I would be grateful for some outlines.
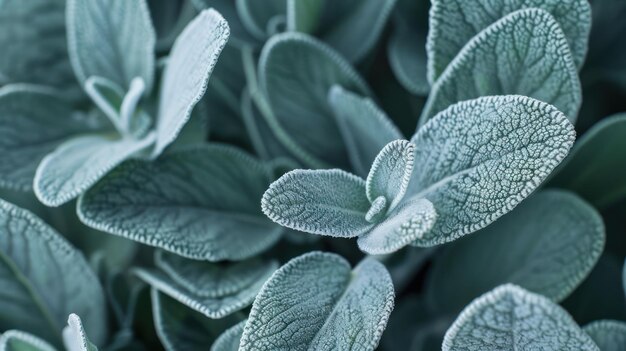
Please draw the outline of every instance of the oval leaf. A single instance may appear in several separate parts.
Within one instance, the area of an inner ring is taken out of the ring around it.
[[[264,46],[259,61],[259,82],[269,101],[273,114],[270,118],[275,119],[268,122],[276,135],[294,154],[305,161],[311,158],[336,166],[347,165],[347,157],[338,127],[327,102],[327,96],[332,85],[340,85],[347,89],[363,95],[369,95],[369,89],[364,81],[345,59],[328,46],[307,35],[298,33],[285,33],[273,36]]]
[[[518,94],[528,96],[551,104],[561,111],[574,123],[582,100],[580,83],[577,70],[571,55],[566,38],[559,25],[549,13],[540,9],[533,8],[513,12],[494,23],[475,36],[464,46],[435,83],[420,118],[420,124],[424,123],[438,112],[457,102],[490,95]]]
[[[61,344],[61,333],[68,315],[75,312],[83,315],[86,327],[95,342],[102,343],[106,336],[106,319],[104,295],[98,279],[80,252],[73,248],[67,241],[41,220],[27,211],[0,200],[0,273],[3,297],[0,301],[0,330],[19,329],[33,334],[57,345]]]
[[[341,170],[296,170],[289,172],[270,185],[269,189],[263,195],[261,203],[263,213],[273,221],[283,226],[293,229],[310,233],[340,237],[355,237],[365,232],[372,226],[365,218],[370,205],[365,194],[365,183],[362,179]]]
[[[427,41],[428,67],[428,77],[431,84],[435,82],[450,63],[468,41],[485,28],[510,13],[519,10],[529,8],[539,8],[550,13],[554,17],[565,34],[576,65],[581,68],[587,51],[587,45],[591,24],[591,10],[588,0],[564,0],[560,1],[528,0],[494,1],[486,3],[482,0],[433,0],[430,13],[430,23]]]
[[[33,335],[17,330],[9,330],[3,332],[0,336],[0,351],[56,351],[56,349],[45,341]]]
[[[154,161],[129,161],[118,167],[82,197],[78,205],[78,213],[83,223],[97,229],[170,251],[185,257],[212,261],[244,259],[255,255],[271,246],[279,239],[283,229],[269,221],[261,212],[259,200],[269,185],[271,177],[267,168],[257,160],[233,147],[204,144],[180,149],[167,154]]]
[[[240,350],[271,350],[282,349],[297,350],[330,349],[344,350],[348,349],[375,350],[383,330],[393,307],[394,297],[393,285],[388,273],[382,264],[372,259],[365,259],[352,271],[348,262],[336,254],[313,252],[295,258],[279,269],[264,286],[255,301],[241,339]]]
[[[626,323],[622,321],[606,320],[599,320],[585,326],[583,329],[593,340],[600,349],[602,351],[626,351]]]
[[[459,316],[445,335],[441,351],[470,350],[486,350],[495,349],[502,350],[535,349],[600,351],[593,342],[578,326],[567,312],[559,306],[543,296],[529,292],[512,284],[507,284],[499,287],[474,300]]]
[[[145,0],[128,1],[124,0],[94,0],[90,1],[76,0],[67,0],[67,35],[69,54],[74,71],[81,83],[91,76],[99,76],[111,80],[124,89],[130,86],[131,80],[136,77],[140,77],[145,81],[148,93],[152,87],[155,67],[154,61],[156,36],[151,22],[149,10]]]
[[[383,196],[389,205],[388,210],[393,210],[403,198],[408,186],[413,171],[415,152],[415,145],[408,141],[404,140],[397,140],[389,143],[379,152],[372,165],[366,181],[366,194],[371,203],[379,196]]]
[[[176,40],[172,48],[163,76],[161,85],[157,123],[157,139],[153,156],[158,156],[169,144],[173,142],[189,119],[194,107],[200,100],[206,91],[209,79],[219,56],[229,37],[230,31],[228,24],[220,14],[212,9],[203,11],[193,20],[186,27]]]
[[[420,129],[411,140],[416,146],[415,164],[419,165],[413,174],[406,197],[426,198],[434,204],[438,217],[434,227],[414,244],[420,246],[431,246],[454,240],[484,227],[512,209],[535,189],[542,182],[567,154],[575,139],[574,129],[565,116],[551,105],[524,96],[492,96],[458,103],[441,112]]]
[[[212,346],[211,351],[239,351],[240,342],[247,319],[243,321],[228,329],[220,335]]]
[[[429,300],[438,311],[456,313],[474,298],[504,283],[513,283],[558,302],[568,296],[589,274],[603,251],[604,245],[604,224],[596,210],[572,193],[560,191],[543,191],[532,196],[498,221],[471,236],[446,246],[442,255],[435,260],[428,290]],[[459,284],[463,285],[464,289],[459,289]]]

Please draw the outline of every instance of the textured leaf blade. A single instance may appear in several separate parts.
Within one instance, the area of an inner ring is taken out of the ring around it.
[[[200,100],[206,91],[209,79],[219,56],[229,37],[230,31],[228,24],[220,14],[212,9],[202,11],[193,21],[191,21],[176,40],[173,46],[162,78],[157,123],[157,138],[154,156],[159,155],[178,135],[189,118],[194,107]]]
[[[325,4],[327,0],[287,0],[287,31],[294,31],[306,33],[312,33],[317,29]]]
[[[17,330],[9,330],[3,332],[0,336],[0,351],[55,351],[55,348],[47,342],[33,335]]]
[[[67,25],[68,47],[71,62],[75,73],[81,83],[91,76],[100,76],[111,80],[123,88],[129,87],[132,79],[136,77],[140,77],[145,81],[148,93],[153,83],[155,65],[154,50],[156,39],[156,35],[152,26],[149,10],[145,0],[130,1],[120,0],[96,0],[92,1],[68,0],[67,5]]]
[[[212,346],[210,351],[239,351],[240,341],[247,320],[245,320],[228,329],[220,335]]]
[[[373,259],[365,259],[352,272],[347,261],[335,254],[313,252],[293,259],[275,273],[264,286],[254,303],[241,339],[240,350],[274,350],[281,349],[298,350],[321,349],[344,349],[375,350],[393,306],[394,294],[392,282],[384,266]],[[358,335],[352,334],[355,330],[359,330]]]
[[[427,103],[420,118],[421,125],[447,107],[457,102],[489,95],[517,94],[531,97],[551,104],[561,111],[574,123],[582,100],[579,78],[566,38],[558,23],[548,12],[535,8],[513,12],[487,27],[468,42],[451,62],[441,76],[434,84]]]
[[[125,160],[143,151],[154,143],[154,134],[151,134],[139,140],[101,135],[90,135],[77,137],[67,141],[45,157],[38,166],[34,180],[34,191],[40,201],[48,206],[58,206],[75,198],[88,189],[111,170]]]
[[[73,111],[70,104],[53,90],[35,85],[15,84],[0,88],[0,153],[4,156],[0,165],[0,185],[4,187],[19,190],[31,190],[37,166],[44,157],[67,139],[82,133],[93,131],[102,128],[102,122],[96,119]]]
[[[415,164],[420,165],[413,174],[407,195],[430,200],[437,210],[438,218],[433,228],[414,244],[421,246],[431,246],[454,240],[484,227],[512,209],[538,186],[567,154],[575,138],[574,128],[564,115],[552,106],[531,98],[513,95],[486,97],[458,103],[441,112],[420,129],[411,140],[416,146]]]
[[[509,350],[520,349],[585,350],[600,351],[593,342],[578,326],[567,312],[559,306],[543,296],[529,292],[512,284],[507,284],[499,287],[474,300],[459,316],[445,335],[441,351],[499,349]]]
[[[535,194],[499,220],[473,235],[446,246],[442,255],[435,260],[428,291],[428,299],[438,311],[456,313],[474,298],[504,283],[512,283],[558,302],[568,296],[589,274],[599,258],[604,248],[604,227],[600,215],[588,204],[572,193],[550,190]],[[468,282],[463,290],[458,288],[462,282]]]
[[[404,140],[397,140],[389,143],[382,149],[373,162],[370,171],[366,180],[366,195],[371,203],[380,196],[384,197],[389,205],[388,210],[393,210],[400,202],[404,196],[410,181],[414,166],[415,149],[415,145],[408,141]]]
[[[583,329],[593,340],[601,351],[622,351],[626,350],[626,323],[622,321],[606,320],[600,320],[585,326]]]
[[[41,220],[27,211],[14,206],[4,201],[0,201],[0,224],[3,229],[0,233],[0,269],[2,278],[1,282],[4,297],[0,302],[0,330],[19,329],[42,338],[59,346],[62,330],[68,315],[73,312],[79,313],[84,316],[84,322],[94,341],[103,342],[106,335],[106,320],[104,294],[98,280],[81,253],[69,245],[67,241]]]
[[[434,0],[431,7],[429,31],[427,41],[428,67],[428,77],[431,84],[436,81],[448,65],[468,41],[486,27],[508,14],[521,9],[532,8],[539,8],[548,12],[554,17],[565,34],[576,65],[581,68],[587,51],[587,45],[589,33],[591,26],[591,9],[587,0],[546,1],[542,0],[516,0],[505,2],[494,2],[484,3],[480,0]]]
[[[266,167],[257,160],[233,147],[206,144],[178,149],[167,154],[154,161],[129,161],[118,167],[107,177],[98,183],[79,200],[78,213],[83,222],[94,228],[166,250],[189,258],[213,261],[245,259],[267,249],[281,237],[282,229],[263,216],[259,204],[263,193],[270,183],[271,175]]]
[[[310,233],[341,237],[352,237],[360,235],[373,226],[365,220],[365,216],[370,204],[365,194],[365,183],[362,179],[341,170],[332,170],[295,170],[286,174],[270,185],[269,189],[264,193],[261,203],[263,213],[273,221],[285,227]]]
[[[371,99],[361,97],[338,86],[333,86],[329,95],[329,102],[336,118],[339,129],[347,149],[349,161],[356,175],[366,178],[370,168],[376,157],[386,144],[394,140],[403,138],[401,133],[383,111],[379,109]]]
[[[364,81],[345,59],[328,46],[305,34],[291,32],[275,35],[264,45],[259,62],[259,82],[268,100],[273,112],[273,120],[268,122],[279,139],[296,155],[304,160],[312,158],[338,167],[347,164],[347,157],[338,127],[327,102],[327,95],[332,85],[340,85],[346,89],[365,96],[369,95],[369,89]],[[292,143],[298,146],[293,148]]]
[[[63,333],[63,338],[65,347],[69,351],[97,351],[98,349],[88,338],[87,334],[84,328],[81,320],[79,316],[75,314],[70,314],[68,318],[68,325],[64,328]]]

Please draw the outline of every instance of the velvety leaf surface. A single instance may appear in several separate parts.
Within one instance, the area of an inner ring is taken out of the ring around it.
[[[191,21],[176,40],[173,46],[162,78],[157,121],[157,138],[154,156],[158,155],[174,140],[190,117],[194,107],[200,100],[206,91],[209,79],[220,54],[230,36],[230,30],[227,22],[220,14],[212,9],[202,11],[193,21]]]
[[[261,203],[263,213],[273,221],[285,227],[310,233],[341,237],[355,237],[365,232],[372,226],[365,218],[366,213],[370,207],[365,191],[365,183],[362,179],[341,170],[295,170],[286,174],[271,184],[268,190],[264,193]]]
[[[337,124],[326,98],[332,85],[340,85],[346,89],[364,95],[369,95],[369,88],[359,75],[342,56],[325,44],[307,35],[299,33],[284,33],[273,36],[265,45],[259,60],[259,83],[267,98],[273,112],[274,121],[269,121],[271,127],[279,138],[294,154],[303,159],[312,158],[331,165],[340,166],[347,164],[347,157]]]
[[[441,351],[463,350],[464,351],[497,349],[501,350],[536,349],[559,350],[600,350],[593,342],[578,326],[567,312],[559,306],[543,296],[529,292],[512,284],[507,284],[499,287],[474,300],[459,316],[445,335]]]
[[[69,351],[97,351],[98,349],[88,338],[87,334],[84,328],[81,320],[79,316],[75,314],[70,314],[68,318],[68,325],[64,328],[63,333],[63,338],[65,347]]]
[[[220,335],[212,346],[211,351],[239,351],[240,342],[247,319],[243,321],[228,329]]]
[[[287,9],[286,13],[287,19],[287,31],[294,31],[306,33],[312,33],[317,29],[325,4],[329,0],[287,0]]]
[[[234,324],[240,321],[232,316],[220,319],[211,319],[200,313],[189,308],[155,289],[151,289],[152,307],[155,328],[158,336],[164,348],[168,351],[186,351],[207,350],[210,346],[222,332]]]
[[[154,49],[156,37],[151,21],[147,3],[143,0],[132,1],[118,0],[96,0],[92,1],[74,0],[67,0],[67,36],[69,53],[74,72],[81,83],[91,76],[100,76],[111,80],[124,89],[128,87],[132,79],[139,76],[145,81],[148,93],[152,86],[155,68],[154,59]]]
[[[464,238],[445,247],[442,254],[435,261],[428,286],[428,300],[438,311],[456,313],[473,299],[499,285],[506,283],[513,283],[558,302],[568,296],[588,275],[596,263],[604,248],[604,226],[601,218],[594,208],[572,193],[554,190],[548,190],[534,194],[515,209],[491,225],[469,237]],[[461,283],[464,289],[458,289]]]
[[[622,351],[626,350],[626,323],[622,321],[606,320],[600,320],[585,326],[583,329],[594,341],[601,351]]]
[[[557,171],[555,176],[550,180],[550,185],[569,189],[579,194],[588,201],[599,208],[605,208],[626,196],[626,166],[622,161],[621,150],[626,149],[626,140],[623,136],[626,132],[626,114],[618,114],[604,119],[596,124],[580,138],[563,164]]]
[[[40,84],[57,88],[66,94],[73,96],[79,93],[80,89],[74,76],[68,55],[65,33],[65,0],[36,0],[28,1],[12,0],[0,2],[0,45],[3,49],[0,58],[0,85],[12,83],[27,83]]]
[[[230,260],[239,260],[253,256],[274,244],[280,237],[282,229],[263,216],[259,204],[262,194],[270,184],[271,176],[267,168],[257,160],[233,147],[206,144],[189,147],[163,155],[155,161],[129,161],[118,167],[83,196],[79,202],[79,216],[83,222],[94,228],[167,250],[186,257],[211,261]]]
[[[384,112],[378,108],[370,98],[362,97],[348,91],[339,86],[333,86],[329,95],[329,102],[336,118],[339,129],[347,150],[349,159],[354,173],[364,178],[368,175],[371,166],[381,149],[391,141],[403,138],[402,134]]]
[[[95,342],[102,343],[106,335],[106,318],[103,291],[97,278],[80,252],[75,249],[63,238],[41,220],[27,211],[1,200],[0,207],[0,281],[3,297],[0,301],[0,330],[18,329],[35,335],[58,346],[61,342],[61,333],[68,315],[75,312],[82,315],[87,329]]]
[[[554,17],[565,34],[576,65],[581,68],[587,51],[587,45],[591,22],[591,9],[587,0],[520,0],[483,2],[482,0],[434,0],[431,7],[430,18],[430,25],[427,42],[428,64],[428,78],[432,85],[468,41],[482,30],[506,15],[521,9],[532,8],[539,8],[548,12]]]
[[[313,252],[295,258],[279,269],[264,286],[254,303],[244,330],[239,350],[342,350],[346,349],[373,350],[377,347],[381,335],[393,307],[394,295],[392,282],[384,266],[373,259],[365,259],[354,270],[350,269],[349,263],[336,254]]]
[[[45,341],[33,335],[17,330],[6,330],[0,336],[0,351],[55,351],[55,348],[53,347]]]
[[[527,96],[552,104],[567,116],[574,124],[582,100],[580,83],[577,70],[568,46],[567,40],[556,20],[547,12],[540,9],[533,8],[513,12],[487,27],[469,41],[446,68],[439,78],[434,84],[427,103],[420,118],[420,124],[424,123],[438,112],[457,102],[490,95],[517,94]]]
[[[441,112],[420,129],[411,140],[416,145],[415,168],[406,197],[426,198],[434,204],[438,218],[433,228],[415,243],[419,246],[432,246],[453,240],[482,228],[512,209],[538,186],[567,154],[575,138],[573,127],[564,115],[551,105],[527,97],[513,95],[486,97],[458,103]]]
[[[0,165],[0,186],[13,189],[26,191],[32,189],[36,169],[40,161],[68,138],[83,133],[92,131],[102,126],[102,121],[87,115],[73,111],[70,104],[57,93],[51,89],[40,86],[21,84],[13,84],[0,88],[0,152],[3,156]]]
[[[382,149],[376,157],[372,165],[366,181],[366,194],[369,201],[372,202],[380,196],[384,197],[388,205],[388,210],[393,210],[400,202],[404,196],[410,181],[414,166],[415,149],[415,145],[408,141],[404,140],[397,140],[389,143]]]
[[[138,154],[146,149],[154,143],[154,134],[150,134],[142,139],[138,140],[116,136],[94,134],[70,139],[62,144],[42,160],[37,169],[34,180],[34,191],[40,201],[48,206],[59,206],[75,198],[88,189],[115,167],[127,159]]]
[[[231,41],[238,47],[258,44],[257,40],[251,35],[242,23],[237,12],[236,1],[228,0],[191,0],[194,6],[200,11],[211,8],[213,8],[223,16],[228,23],[232,36]]]

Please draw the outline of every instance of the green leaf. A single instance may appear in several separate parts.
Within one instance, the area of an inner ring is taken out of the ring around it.
[[[312,34],[316,31],[327,0],[287,0],[287,8],[286,12],[287,20],[287,30]]]
[[[0,89],[0,152],[3,156],[0,166],[0,186],[11,189],[27,191],[32,189],[36,168],[44,157],[67,139],[82,133],[102,129],[103,123],[93,116],[83,114],[72,110],[71,105],[55,91],[47,87],[23,84],[11,84]]]
[[[489,349],[508,350],[529,349],[562,350],[600,350],[593,342],[578,326],[567,312],[559,306],[543,296],[529,292],[512,284],[507,284],[498,287],[476,299],[461,313],[445,335],[441,351],[468,350],[485,350]]]
[[[417,95],[424,96],[428,94],[430,90],[430,85],[427,78],[426,36],[425,31],[403,23],[397,23],[390,38],[387,48],[387,54],[390,66],[395,76],[402,86],[411,93]]]
[[[216,339],[223,331],[239,321],[236,317],[230,316],[220,319],[211,319],[189,308],[155,289],[151,289],[152,305],[152,310],[156,332],[164,348],[168,351],[179,351],[206,350]]]
[[[347,261],[335,254],[316,252],[312,252],[293,259],[274,273],[258,295],[253,305],[241,339],[240,350],[311,350],[324,349],[345,350],[349,349],[366,350],[375,350],[393,307],[394,295],[393,286],[388,273],[382,264],[372,259],[365,259],[352,271]]]
[[[568,296],[589,274],[599,258],[604,248],[604,226],[601,218],[594,208],[572,193],[553,190],[547,190],[535,194],[520,204],[517,208],[486,228],[469,237],[459,240],[444,248],[443,254],[434,261],[427,293],[430,302],[437,311],[455,313],[459,311],[474,298],[504,283],[513,283],[557,302]],[[463,285],[464,289],[459,289],[459,284]]]
[[[63,331],[63,338],[65,346],[68,351],[97,351],[98,349],[88,338],[83,326],[82,322],[79,316],[73,313],[68,316],[68,326],[65,327]]]
[[[184,148],[163,155],[155,161],[129,161],[118,167],[79,199],[78,214],[84,223],[94,228],[146,244],[158,247],[185,257],[212,261],[245,259],[267,249],[279,239],[283,229],[273,223],[263,216],[259,202],[272,177],[267,168],[257,160],[233,147],[203,144]]]
[[[286,0],[271,0],[267,1],[245,0],[239,0],[235,2],[236,8],[242,23],[247,30],[255,37],[260,40],[264,40],[268,37],[281,31],[286,27]]]
[[[232,36],[231,41],[235,46],[240,47],[251,45],[257,45],[258,41],[253,37],[251,35],[242,23],[237,12],[236,1],[230,0],[190,0],[199,12],[200,11],[210,8],[214,8],[227,20]]]
[[[360,249],[365,252],[372,255],[388,254],[392,253],[421,238],[434,226],[437,218],[437,213],[432,203],[425,199],[419,199],[417,200],[412,200],[401,203],[395,210],[388,214],[385,220],[375,226],[367,232],[359,236],[357,242]]]
[[[505,2],[500,1],[485,3],[480,0],[433,0],[430,13],[430,23],[427,41],[428,67],[428,77],[431,84],[437,80],[448,65],[461,50],[467,42],[485,28],[510,13],[519,10],[529,8],[539,8],[548,12],[554,17],[565,34],[576,66],[581,68],[587,51],[587,45],[591,24],[591,9],[587,0],[570,0],[556,1],[534,0],[513,0]]]
[[[622,321],[606,320],[599,320],[585,326],[583,329],[589,335],[602,351],[622,351],[626,350],[626,323]]]
[[[152,26],[149,10],[145,0],[130,1],[120,0],[95,0],[91,1],[75,0],[67,0],[67,35],[69,55],[75,73],[81,83],[91,76],[100,76],[111,80],[124,89],[129,87],[131,80],[136,77],[142,78],[146,85],[146,91],[150,92],[153,83],[155,67],[155,50],[156,35]]]
[[[227,41],[230,34],[229,26],[222,16],[212,8],[201,12],[194,20],[190,22],[176,40],[172,48],[163,76],[161,85],[157,123],[157,138],[156,145],[153,155],[158,156],[168,145],[174,141],[189,118],[194,107],[200,100],[206,91],[209,79],[219,56]]]
[[[240,342],[247,319],[243,321],[228,329],[220,335],[212,346],[211,351],[239,351]]]
[[[0,58],[0,85],[12,83],[25,83],[40,84],[56,88],[65,94],[75,97],[80,94],[80,88],[76,83],[68,55],[65,32],[65,0],[34,0],[30,1],[0,1],[0,45],[3,49]]]
[[[554,176],[550,181],[550,185],[565,188],[576,192],[592,204],[600,208],[605,208],[626,197],[626,165],[622,163],[623,158],[620,151],[626,149],[626,139],[622,137],[626,132],[626,114],[621,113],[604,119],[596,124],[581,137]]]
[[[155,143],[153,133],[140,140],[137,140],[115,136],[94,134],[76,137],[65,142],[42,160],[37,169],[34,180],[34,191],[40,201],[48,206],[59,206],[75,198],[84,192],[97,182],[110,171],[125,160],[142,152]]]
[[[415,153],[415,145],[405,140],[397,140],[389,143],[383,148],[377,156],[372,164],[371,169],[366,180],[366,195],[370,202],[382,195],[385,198],[388,205],[387,210],[391,211],[398,205],[403,198],[408,187],[413,170]]]
[[[232,282],[220,282],[219,265],[215,263],[211,263],[200,261],[194,262],[187,260],[188,266],[184,272],[161,271],[152,269],[136,269],[135,274],[154,288],[193,309],[212,319],[219,319],[229,315],[250,305],[265,282],[277,268],[277,263],[258,260],[254,263],[262,264],[258,273],[252,277],[246,277],[244,272],[237,272],[240,277],[229,277]],[[236,286],[231,280],[250,279],[245,285]],[[193,286],[189,286],[190,279],[198,279]]]
[[[575,135],[573,127],[564,115],[551,105],[527,97],[513,95],[485,97],[458,103],[441,112],[420,129],[411,140],[416,146],[415,164],[420,166],[415,168],[406,198],[426,198],[434,204],[438,217],[434,227],[414,244],[421,246],[432,246],[448,242],[483,228],[513,208],[539,186],[542,182],[567,154],[574,141]]]
[[[330,91],[328,99],[335,116],[346,147],[351,165],[357,175],[366,178],[371,166],[379,152],[391,141],[403,138],[402,134],[384,112],[378,108],[370,98],[363,98],[338,86],[333,86]]]
[[[370,205],[365,192],[365,182],[360,178],[349,173],[336,169],[330,170],[295,170],[287,173],[271,184],[263,196],[261,203],[263,213],[273,221],[285,227],[310,233],[339,237],[354,237],[364,233],[373,225],[364,219]]]
[[[0,284],[4,296],[0,301],[0,330],[17,329],[33,334],[52,343],[58,347],[61,343],[61,333],[67,317],[71,313],[83,314],[86,327],[95,342],[102,343],[106,336],[106,319],[104,295],[98,279],[80,252],[75,249],[63,238],[41,220],[27,211],[0,200],[0,225],[3,229],[0,233]]]
[[[527,96],[552,104],[566,115],[573,124],[576,120],[582,98],[578,73],[565,37],[559,25],[549,13],[541,9],[531,8],[511,13],[484,29],[467,43],[450,63],[432,87],[431,93],[420,118],[420,125],[447,107],[457,102],[489,95],[517,94]]]
[[[33,335],[17,330],[6,330],[0,336],[0,351],[56,351],[56,349],[45,341]]]
[[[362,95],[369,95],[369,89],[365,82],[343,57],[324,43],[304,34],[291,32],[276,35],[269,39],[263,48],[259,62],[259,83],[267,98],[273,112],[268,123],[278,138],[299,158],[304,160],[313,159],[319,164],[326,163],[335,166],[347,165],[347,157],[338,127],[327,100],[328,93],[333,85],[338,85]]]

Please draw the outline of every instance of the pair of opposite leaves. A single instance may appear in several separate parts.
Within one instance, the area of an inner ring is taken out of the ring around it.
[[[211,9],[202,12],[188,25],[175,42],[163,73],[154,120],[146,111],[150,106],[138,106],[141,98],[149,100],[155,74],[155,59],[154,55],[155,35],[145,1],[72,1],[67,2],[66,14],[69,56],[76,76],[94,102],[110,121],[105,121],[99,113],[87,115],[74,110],[72,105],[51,88],[26,84],[11,84],[0,90],[0,120],[6,132],[2,147],[5,157],[2,167],[2,185],[19,189],[29,189],[33,184],[36,195],[45,205],[58,206],[78,196],[94,184],[113,168],[128,158],[154,158],[175,140],[188,120],[194,107],[204,94],[210,76],[217,59],[229,36],[228,24],[218,13]]]

